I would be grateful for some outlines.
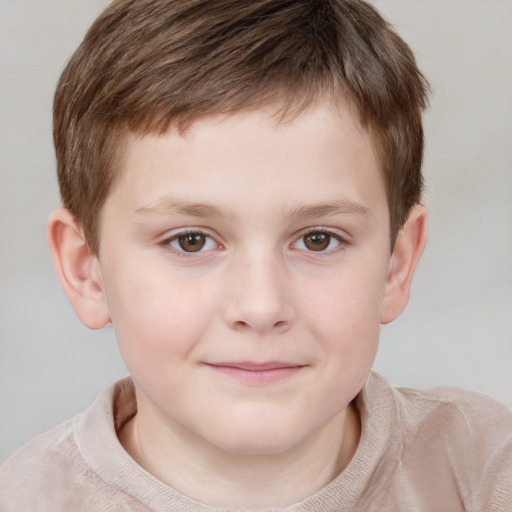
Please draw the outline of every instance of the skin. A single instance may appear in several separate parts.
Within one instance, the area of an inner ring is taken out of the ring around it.
[[[90,254],[69,212],[58,209],[49,220],[48,238],[62,285],[82,322],[94,329],[112,321],[124,360],[136,386],[138,413],[118,434],[124,447],[140,465],[171,486],[199,501],[218,507],[254,509],[289,506],[321,489],[346,467],[356,451],[360,433],[359,418],[351,402],[363,386],[377,351],[380,324],[393,320],[406,305],[411,278],[425,240],[425,211],[421,206],[413,209],[390,254],[388,207],[381,173],[372,140],[350,108],[336,109],[322,100],[290,122],[276,123],[271,108],[197,121],[186,134],[127,136],[121,174],[102,211],[99,255]]]

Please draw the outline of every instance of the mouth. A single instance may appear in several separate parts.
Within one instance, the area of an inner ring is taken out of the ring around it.
[[[248,383],[255,384],[262,384],[275,382],[289,378],[296,374],[307,365],[298,365],[293,363],[289,363],[277,361],[263,363],[243,362],[229,362],[209,363],[205,364],[213,370],[231,378]]]

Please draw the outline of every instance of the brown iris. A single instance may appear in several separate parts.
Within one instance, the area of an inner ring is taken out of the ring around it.
[[[330,244],[331,239],[331,235],[327,233],[321,232],[313,232],[304,236],[303,239],[304,244],[309,250],[316,251],[322,251],[326,249]]]
[[[201,233],[187,233],[178,237],[178,243],[181,249],[186,252],[196,252],[201,250],[204,246],[206,242],[206,236]]]

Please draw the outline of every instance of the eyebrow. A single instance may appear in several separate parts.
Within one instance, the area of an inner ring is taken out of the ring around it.
[[[210,203],[206,202],[188,202],[176,200],[169,198],[164,198],[139,208],[135,213],[144,215],[153,214],[168,215],[175,214],[179,214],[196,217],[220,217],[225,216],[222,210]],[[323,203],[306,205],[284,212],[284,218],[313,218],[325,216],[346,215],[371,216],[370,209],[361,203],[345,199]]]
[[[345,215],[347,214],[365,216],[371,216],[370,209],[361,203],[345,199],[318,204],[306,205],[302,206],[287,213],[287,216],[294,217],[317,217],[338,215],[341,214]]]
[[[219,217],[223,215],[221,211],[215,205],[208,203],[187,202],[163,198],[140,208],[135,212],[139,214],[160,214],[164,215],[179,214],[197,217],[207,217],[214,216]]]

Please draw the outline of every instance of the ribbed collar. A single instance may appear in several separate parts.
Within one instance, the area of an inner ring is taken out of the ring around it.
[[[106,484],[113,489],[132,496],[150,510],[161,512],[177,511],[188,512],[223,510],[202,504],[178,492],[143,469],[130,457],[119,442],[116,430],[137,412],[133,382],[129,378],[120,381],[105,390],[97,399],[90,408],[77,418],[74,433],[81,455],[94,473]],[[358,449],[346,469],[331,483],[308,498],[285,509],[272,509],[297,512],[354,511],[386,485],[399,457],[397,453],[401,450],[400,439],[393,435],[392,426],[397,420],[397,415],[395,390],[379,375],[372,373],[354,403],[360,415],[362,428]]]

